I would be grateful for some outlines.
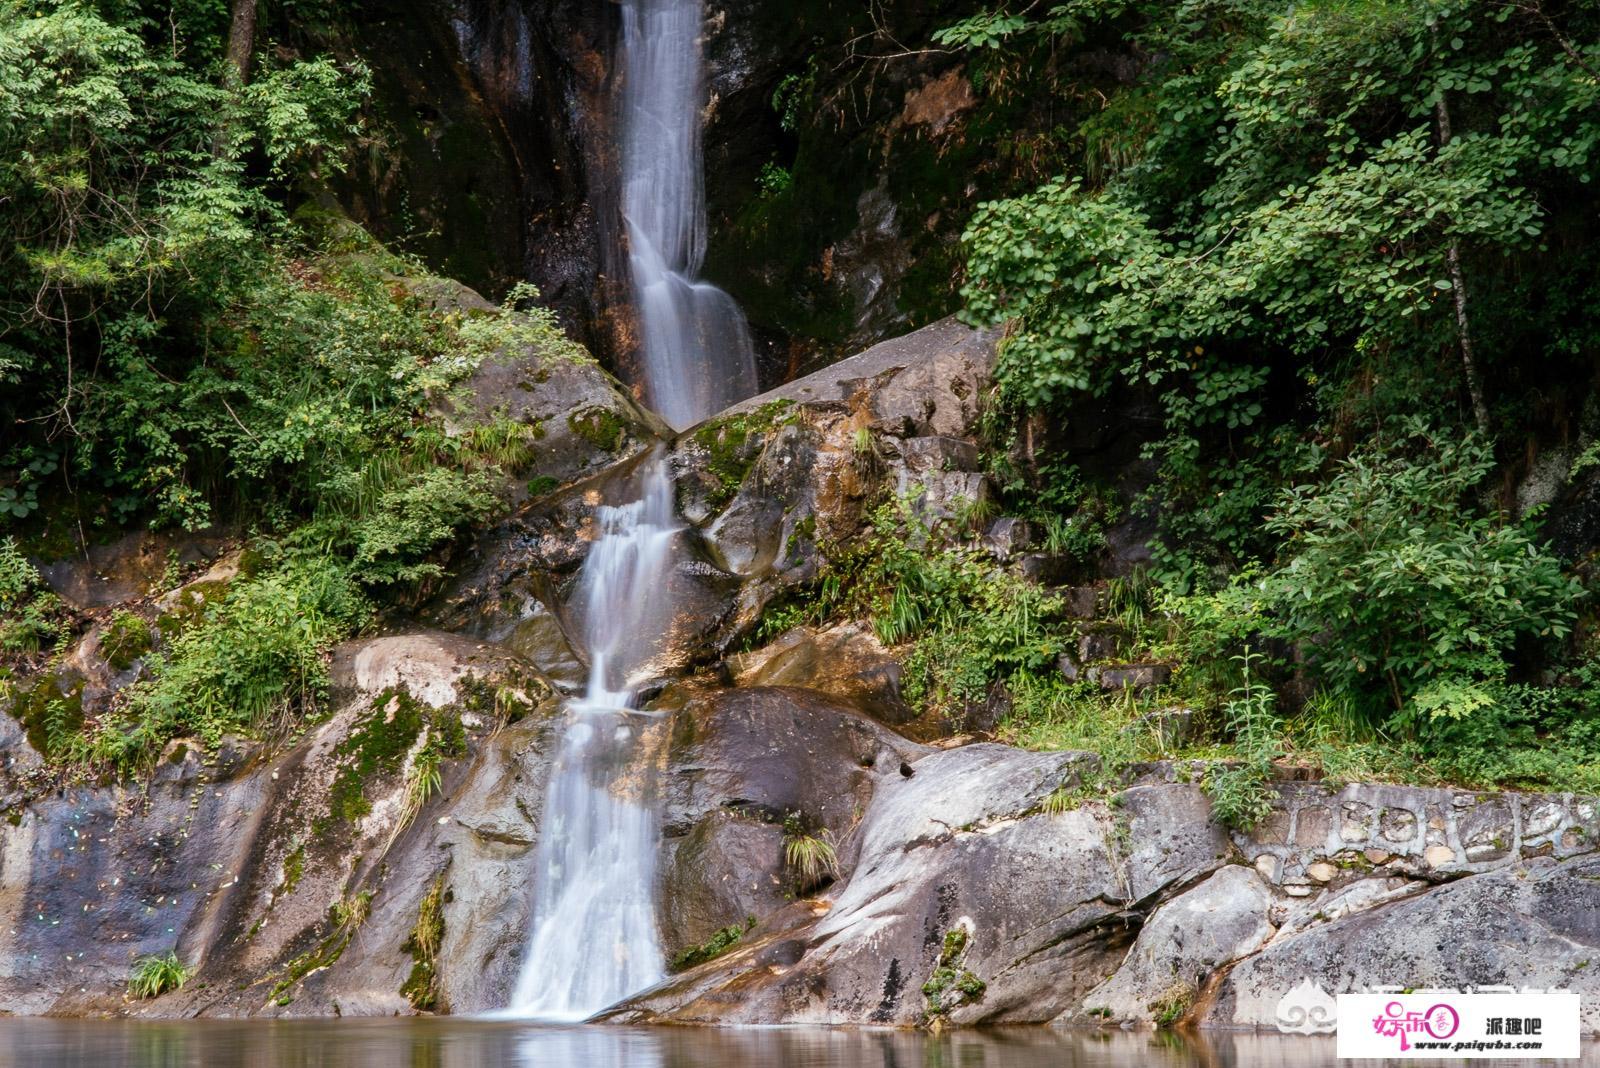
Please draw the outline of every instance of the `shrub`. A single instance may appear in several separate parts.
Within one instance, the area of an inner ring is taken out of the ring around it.
[[[371,606],[343,569],[326,559],[296,558],[252,579],[238,581],[221,600],[211,605],[198,621],[172,638],[167,649],[150,659],[151,677],[125,689],[112,713],[101,721],[91,742],[91,755],[127,770],[149,761],[169,738],[193,732],[212,745],[230,731],[265,733],[284,725],[292,715],[315,710],[326,692],[325,649],[364,624]]]
[[[837,855],[830,833],[825,829],[815,833],[807,830],[799,813],[792,813],[784,820],[784,862],[795,875],[797,893],[803,894],[815,889],[827,879],[838,875]]]
[[[1224,708],[1227,732],[1232,739],[1240,761],[1231,765],[1214,764],[1208,770],[1202,785],[1212,804],[1213,813],[1227,825],[1241,829],[1252,828],[1269,814],[1276,795],[1270,786],[1276,760],[1281,754],[1281,725],[1274,711],[1274,696],[1271,690],[1252,678],[1252,666],[1256,658],[1248,649],[1239,659],[1242,666],[1243,681]]]
[[[143,999],[154,998],[168,991],[181,989],[193,974],[193,968],[181,961],[173,950],[163,954],[143,957],[136,962],[128,983],[130,995]]]
[[[1348,694],[1373,714],[1406,712],[1406,721],[1467,715],[1492,703],[1487,688],[1505,676],[1507,657],[1518,637],[1552,640],[1570,633],[1580,587],[1534,539],[1531,529],[1466,503],[1493,463],[1488,448],[1475,439],[1440,436],[1419,423],[1409,423],[1396,440],[1359,451],[1340,464],[1326,482],[1286,490],[1267,525],[1284,538],[1282,560],[1270,569],[1243,572],[1219,593],[1176,600],[1170,606],[1187,624],[1183,642],[1190,652],[1215,656],[1251,636],[1287,641],[1302,650],[1314,679],[1331,692]]]

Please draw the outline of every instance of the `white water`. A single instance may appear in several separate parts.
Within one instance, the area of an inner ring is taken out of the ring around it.
[[[624,0],[622,7],[622,199],[647,401],[674,428],[684,429],[757,392],[754,358],[746,320],[731,296],[698,278],[705,257],[706,231],[701,128],[705,91],[700,39],[703,27],[701,0]]]
[[[673,510],[673,486],[665,459],[658,453],[641,468],[642,496],[626,506],[598,508],[599,537],[586,560],[575,603],[592,665],[584,699],[571,703],[558,755],[551,772],[537,849],[534,918],[528,953],[507,1015],[546,1020],[579,1021],[664,977],[654,906],[655,856],[659,835],[650,772],[637,758],[636,734],[645,714],[629,711],[637,687],[671,620],[666,590],[678,527]]]

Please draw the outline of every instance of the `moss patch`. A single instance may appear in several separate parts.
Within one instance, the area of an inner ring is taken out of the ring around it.
[[[754,464],[767,437],[776,427],[793,422],[797,415],[793,401],[785,399],[771,402],[752,411],[713,421],[696,430],[691,440],[706,451],[706,469],[713,481],[709,498],[713,507],[720,508],[735,495]]]
[[[151,628],[144,619],[130,612],[118,611],[99,640],[100,649],[109,665],[118,672],[125,671],[137,660],[151,649],[153,638]]]
[[[596,447],[608,452],[614,452],[621,445],[626,429],[625,423],[613,410],[599,407],[590,407],[568,415],[568,425],[575,434]]]
[[[371,802],[365,795],[366,784],[377,775],[397,773],[425,724],[425,707],[402,689],[382,691],[373,701],[366,716],[337,747],[339,766],[329,797],[329,817],[336,822],[354,822],[371,811]]]
[[[62,673],[48,675],[37,680],[30,688],[16,692],[11,701],[10,714],[23,726],[27,739],[36,751],[48,758],[59,752],[67,740],[81,731],[84,721],[82,702],[84,679],[75,675]]]
[[[408,940],[401,947],[413,957],[413,968],[399,991],[419,1011],[432,1011],[438,1004],[437,956],[442,944],[444,933],[443,905],[449,898],[444,888],[444,878],[441,874],[433,883],[419,905],[417,921]]]
[[[673,956],[669,963],[669,970],[675,972],[684,971],[717,958],[732,949],[755,924],[755,916],[747,916],[742,924],[732,924],[718,930],[704,942],[685,948]]]
[[[955,927],[945,934],[934,970],[927,982],[923,984],[922,991],[926,999],[926,1020],[931,1025],[936,1025],[952,1010],[961,1005],[979,1000],[985,992],[986,984],[963,964],[969,945],[969,936],[965,927]]]
[[[164,639],[170,640],[204,617],[208,609],[226,595],[229,583],[225,580],[193,582],[180,591],[172,608],[158,617],[155,622],[156,629]]]

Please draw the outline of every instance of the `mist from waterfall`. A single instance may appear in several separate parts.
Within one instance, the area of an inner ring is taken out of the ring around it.
[[[621,179],[622,203],[647,403],[673,427],[683,429],[758,391],[754,357],[746,319],[731,297],[698,277],[704,261],[707,231],[701,139],[705,87],[701,42],[703,14],[700,0],[624,0],[622,7]]]
[[[673,563],[673,544],[679,529],[673,510],[673,487],[666,459],[658,453],[647,460],[640,472],[642,496],[627,505],[597,509],[598,536],[586,560],[573,606],[592,662],[584,698],[569,703],[558,753],[551,771],[536,852],[534,913],[528,950],[507,1016],[558,1021],[578,1021],[663,978],[665,971],[654,906],[655,858],[659,834],[652,767],[640,757],[637,736],[647,714],[631,711],[637,687],[670,624],[670,601],[665,592]]]

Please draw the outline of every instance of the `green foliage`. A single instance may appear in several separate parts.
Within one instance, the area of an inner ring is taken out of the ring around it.
[[[192,976],[194,969],[178,958],[175,952],[170,950],[165,954],[142,957],[136,962],[128,982],[130,996],[142,999],[154,998],[168,991],[180,989]]]
[[[375,502],[372,513],[354,525],[351,539],[354,544],[354,573],[359,579],[372,584],[414,583],[444,574],[441,565],[429,557],[440,547],[451,542],[462,528],[496,513],[501,503],[482,472],[467,473],[445,468],[432,468],[385,491]]]
[[[1067,635],[1061,627],[1061,599],[998,568],[973,541],[964,539],[959,522],[954,530],[923,520],[909,498],[883,504],[872,514],[870,532],[856,544],[836,549],[803,608],[774,617],[782,626],[841,614],[869,616],[877,636],[886,644],[914,643],[908,656],[907,698],[931,711],[954,713],[966,704],[983,700],[993,685],[1019,671],[1041,670],[1063,652]]]
[[[342,569],[326,559],[295,558],[255,578],[236,582],[222,598],[208,604],[194,623],[173,635],[163,650],[146,660],[152,676],[123,690],[111,712],[101,719],[88,743],[88,756],[127,771],[148,764],[170,738],[190,733],[213,745],[228,732],[261,733],[279,729],[296,716],[314,712],[325,698],[327,685],[326,649],[365,624],[371,605]]]
[[[747,916],[742,924],[731,924],[714,932],[705,942],[688,947],[673,955],[668,966],[671,972],[684,971],[722,956],[737,945],[756,924],[755,916]]]
[[[804,894],[816,889],[827,879],[835,877],[839,874],[837,855],[830,832],[825,829],[815,832],[808,830],[799,813],[791,813],[785,819],[783,827],[784,838],[783,845],[784,862],[794,875],[796,894]]]
[[[1564,308],[1593,302],[1567,253],[1548,254],[1552,232],[1587,233],[1600,87],[1593,75],[1599,26],[1592,9],[1423,2],[1277,4],[1259,0],[1186,0],[1171,4],[1086,1],[1012,14],[1005,10],[977,15],[938,35],[948,45],[1004,51],[1041,38],[1068,46],[1093,27],[1127,34],[1127,47],[1149,58],[1147,71],[1077,133],[1087,151],[1079,167],[1026,195],[981,205],[967,229],[966,315],[977,322],[1011,321],[998,372],[1007,396],[1034,409],[1127,389],[1159,400],[1166,430],[1147,450],[1163,467],[1151,497],[1164,526],[1156,563],[1185,589],[1211,584],[1211,570],[1271,552],[1259,522],[1282,481],[1307,474],[1321,462],[1282,402],[1309,391],[1341,431],[1381,421],[1417,396],[1387,383],[1425,383],[1443,420],[1453,415],[1439,381],[1463,384],[1450,256],[1460,255],[1475,349],[1488,367],[1521,350],[1572,353],[1574,371],[1592,362],[1594,331],[1571,326]],[[1586,236],[1577,255],[1594,264]]]
[[[1359,699],[1374,713],[1402,713],[1404,721],[1468,715],[1492,703],[1485,688],[1506,677],[1506,659],[1517,639],[1550,640],[1570,633],[1579,587],[1535,541],[1530,529],[1472,507],[1467,500],[1492,466],[1488,450],[1478,442],[1442,437],[1413,422],[1394,441],[1370,445],[1339,464],[1325,482],[1286,490],[1267,525],[1284,539],[1283,560],[1271,570],[1243,573],[1219,594],[1190,598],[1173,606],[1186,621],[1190,651],[1214,656],[1253,633],[1300,645],[1319,684]]]
[[[1239,759],[1236,764],[1213,764],[1208,770],[1202,785],[1212,804],[1213,814],[1228,825],[1240,829],[1251,829],[1271,812],[1276,793],[1269,784],[1274,775],[1274,764],[1281,754],[1281,725],[1274,711],[1275,699],[1271,689],[1252,678],[1252,665],[1256,658],[1248,649],[1238,659],[1242,666],[1243,681],[1224,707],[1226,729],[1232,740]]]
[[[768,161],[757,175],[757,184],[763,196],[775,196],[782,193],[793,185],[793,175],[791,171],[773,161]]]
[[[54,647],[66,632],[67,610],[60,598],[46,588],[38,571],[18,548],[13,537],[0,538],[0,653],[22,654],[37,653]]]
[[[282,223],[270,186],[252,178],[241,160],[259,148],[279,179],[288,163],[315,155],[349,131],[349,117],[366,90],[365,71],[338,68],[326,58],[271,66],[236,100],[201,58],[206,48],[185,52],[173,26],[133,14],[111,15],[75,2],[24,5],[8,1],[0,11],[0,196],[6,207],[0,253],[0,376],[7,384],[4,419],[37,414],[36,431],[45,438],[66,438],[72,467],[80,474],[114,475],[113,486],[147,491],[165,515],[189,522],[204,519],[184,480],[185,449],[169,424],[187,422],[180,395],[211,390],[186,388],[191,372],[211,384],[218,377],[204,352],[215,319],[259,273],[266,252],[264,238]],[[214,395],[201,409],[221,408]]]

